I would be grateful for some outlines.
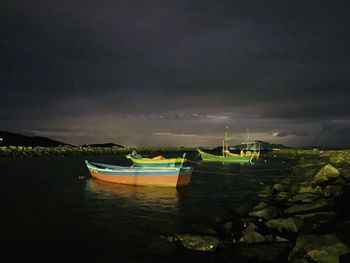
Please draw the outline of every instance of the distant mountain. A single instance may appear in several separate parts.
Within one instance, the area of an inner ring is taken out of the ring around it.
[[[272,144],[268,142],[262,141],[257,141],[255,142],[260,143],[260,149],[263,150],[281,149],[289,149],[293,147],[289,147],[282,144]],[[240,144],[238,145],[230,146],[230,150],[239,150],[244,149],[248,146],[245,144]],[[212,150],[215,152],[221,152],[222,150],[222,146],[219,146],[215,148]]]
[[[112,143],[105,143],[103,144],[86,144],[81,146],[84,147],[102,147],[106,148],[113,147],[117,147],[124,148],[124,146]]]
[[[27,136],[10,132],[4,131],[0,131],[0,146],[29,146],[36,147],[34,146],[51,147],[55,147],[65,145],[70,145],[65,143],[53,140],[48,138],[37,136]]]
[[[282,144],[273,144],[268,142],[262,141],[257,141],[255,142],[260,143],[260,148],[264,150],[281,149],[290,149],[293,148]],[[239,145],[242,147],[237,149],[245,148],[246,146],[246,144],[241,144],[243,145]],[[238,144],[237,148],[239,146]]]
[[[314,145],[316,146],[308,146],[298,147],[298,148],[306,150],[317,150],[315,149],[320,150],[336,150],[349,149],[349,147],[332,147],[322,146],[318,146]]]

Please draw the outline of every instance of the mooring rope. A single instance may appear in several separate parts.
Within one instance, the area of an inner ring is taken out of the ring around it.
[[[186,159],[188,160],[185,161],[192,163],[202,166],[207,167],[218,169],[227,170],[228,170],[231,168],[223,167],[214,166],[203,164],[202,163]]]
[[[221,172],[217,172],[203,171],[199,171],[195,170],[192,172],[196,173],[200,173],[213,174],[217,174],[232,175],[240,175],[240,173],[233,173]]]
[[[291,169],[291,167],[286,167],[284,168],[263,169],[258,169],[242,170],[244,172],[257,172],[274,171],[280,171],[284,170]],[[201,166],[213,168],[218,169],[226,170],[230,170],[230,168],[224,167],[214,166],[203,164],[199,162],[196,162],[191,160],[187,160],[187,162],[193,163]],[[207,171],[204,173],[218,173],[216,172],[207,172]]]

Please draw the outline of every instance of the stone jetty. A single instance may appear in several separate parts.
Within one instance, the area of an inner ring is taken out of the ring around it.
[[[177,152],[181,153],[188,152],[194,152],[195,150],[191,148],[176,148],[172,147],[156,148],[124,148],[116,146],[110,147],[100,147],[78,146],[66,146],[50,147],[10,146],[0,146],[0,157],[30,157],[53,156],[70,156],[93,155],[102,155],[125,154],[129,153],[135,150],[144,154],[172,153]]]
[[[216,262],[277,262],[300,263],[335,263],[350,262],[350,151],[288,150],[270,153],[270,158],[289,158],[293,164],[283,178],[279,178],[274,184],[264,189],[259,193],[260,201],[251,209],[244,213],[230,212],[219,222],[213,222],[212,226],[204,231],[193,229],[194,233],[178,234],[174,236],[174,241],[190,250],[205,251],[215,257]]]

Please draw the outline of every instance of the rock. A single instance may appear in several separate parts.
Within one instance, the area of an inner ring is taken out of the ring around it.
[[[253,217],[260,218],[267,220],[277,217],[280,215],[281,215],[281,210],[274,206],[269,206],[256,210],[254,210],[249,213],[249,216]]]
[[[278,192],[284,192],[288,191],[289,187],[288,185],[282,184],[274,184],[272,188],[272,189],[277,191]]]
[[[319,210],[326,209],[336,206],[333,199],[330,199],[320,198],[311,203],[305,204],[296,204],[284,210],[284,211],[286,214],[290,214],[307,213]]]
[[[321,194],[322,192],[322,188],[311,183],[307,183],[309,182],[300,184],[298,193],[300,194],[307,193],[314,193],[318,194],[317,193]]]
[[[294,218],[290,217],[292,218],[284,218],[272,219],[267,222],[266,221],[266,226],[270,229],[274,229],[281,233],[281,232],[285,231],[290,232],[299,232],[299,231],[303,224],[303,219],[299,218]]]
[[[268,204],[264,202],[261,202],[252,209],[257,210],[268,206]]]
[[[275,242],[289,242],[289,240],[285,238],[279,236],[275,236]]]
[[[336,179],[333,181],[332,180],[332,185],[346,185],[348,181],[346,177],[342,175],[340,176]]]
[[[223,224],[227,219],[228,218],[221,215],[217,215],[219,216],[215,216],[213,219],[213,223],[216,224]]]
[[[310,262],[321,263],[339,263],[339,257],[346,254],[350,252],[350,248],[340,241],[335,234],[327,234],[325,235],[309,235],[299,236],[297,239],[296,244],[289,256],[288,261],[289,263],[293,263],[300,262],[300,258],[304,258]]]
[[[245,230],[243,231],[249,231],[247,232],[254,231],[259,228],[253,223],[249,223]]]
[[[288,186],[291,186],[292,182],[290,178],[285,178],[281,180],[280,179],[279,184],[280,184]]]
[[[201,234],[202,235],[206,235],[217,236],[217,232],[212,228],[202,228],[197,231],[197,232]]]
[[[246,216],[253,208],[255,206],[252,204],[241,204],[238,208],[234,209],[234,213],[240,217]]]
[[[219,244],[219,240],[216,238],[212,236],[199,235],[183,234],[177,234],[176,236],[176,240],[180,242],[183,246],[191,250],[195,250],[211,252],[214,251]]]
[[[319,171],[314,178],[314,181],[319,184],[322,183],[338,178],[340,174],[338,170],[336,168],[329,164],[327,164],[319,170]]]
[[[263,242],[266,242],[267,240],[266,238],[259,233],[255,231],[252,231],[248,233],[243,233],[243,235],[239,240],[238,242],[240,243],[251,244]]]
[[[311,223],[321,221],[327,220],[325,221],[331,221],[335,219],[337,215],[336,214],[334,211],[321,211],[319,212],[303,214],[298,214],[294,216],[296,217],[304,220],[304,222]]]
[[[299,193],[299,188],[300,188],[299,184],[293,184],[290,188],[289,192],[290,194],[291,195],[295,195]]]
[[[265,187],[259,191],[258,196],[262,198],[270,198],[272,195],[273,190],[269,187],[265,186],[267,187]]]
[[[320,197],[320,195],[309,193],[302,193],[304,194],[299,194],[292,197],[288,200],[289,202],[294,203],[299,203],[297,202],[304,203],[310,203],[314,201]]]
[[[288,199],[288,193],[286,192],[279,192],[275,198],[275,200],[280,201],[287,201]]]
[[[222,230],[227,234],[228,234],[232,231],[233,227],[233,222],[231,221],[229,221],[222,226]]]
[[[334,185],[329,185],[325,186],[324,191],[324,196],[327,197],[338,197],[342,194],[342,190],[343,186],[344,185],[338,184]]]
[[[239,238],[239,243],[243,243],[248,244],[258,243],[267,241],[267,240],[264,236],[254,230],[258,229],[257,228],[257,227],[254,223],[250,223],[244,231],[242,231],[242,235],[240,239]]]
[[[286,258],[291,248],[291,244],[288,242],[279,242],[281,243],[268,244],[264,244],[262,243],[256,244],[253,246],[251,245],[247,246],[243,246],[239,248],[238,253],[240,256],[249,260],[248,262],[284,262],[285,260],[281,261],[280,259]],[[236,260],[235,260],[231,262],[236,262]]]
[[[312,185],[308,183],[309,184],[303,184],[299,186],[299,191],[297,192],[302,193],[309,193],[313,192],[313,187]]]

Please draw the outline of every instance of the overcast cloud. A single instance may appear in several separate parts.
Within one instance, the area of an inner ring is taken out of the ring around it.
[[[346,1],[302,0],[206,1],[201,0],[171,1],[152,0],[148,1],[31,1],[5,0],[0,3],[0,130],[47,136],[73,144],[111,142],[127,145],[176,145],[180,146],[219,145],[227,124],[237,143],[241,142],[247,129],[253,138],[292,145],[350,146],[350,98],[350,4]]]

